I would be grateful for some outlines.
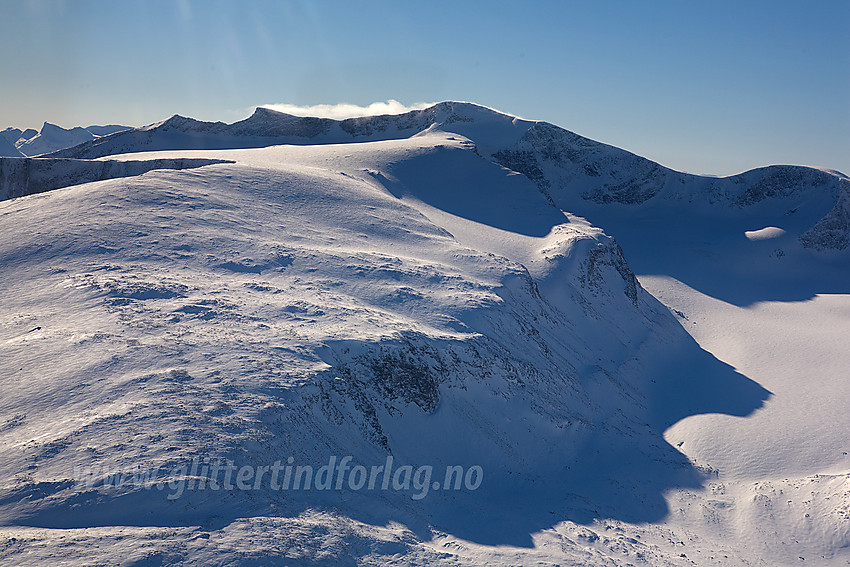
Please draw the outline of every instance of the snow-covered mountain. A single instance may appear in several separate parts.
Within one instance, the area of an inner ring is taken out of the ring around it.
[[[443,103],[425,111],[418,111],[404,115],[360,118],[341,121],[320,118],[298,117],[259,107],[250,117],[232,124],[204,122],[176,115],[162,122],[118,133],[75,147],[56,152],[50,157],[94,158],[131,152],[182,149],[218,149],[264,147],[288,143],[333,143],[361,139],[367,141],[404,138],[422,131],[433,123],[436,115],[448,111],[450,103]]]
[[[95,135],[81,127],[75,127],[71,129],[65,129],[59,126],[45,122],[37,135],[27,140],[22,140],[17,143],[17,148],[24,154],[28,156],[34,156],[49,153],[60,149],[78,145],[95,137]]]
[[[436,130],[463,135],[475,143],[478,152],[496,163],[523,174],[534,182],[550,203],[564,210],[577,211],[588,201],[601,204],[618,203],[634,206],[648,201],[669,200],[738,207],[747,207],[773,197],[794,197],[817,201],[822,206],[832,207],[849,180],[838,172],[798,166],[770,166],[723,178],[699,176],[678,172],[618,148],[594,141],[548,123],[523,120],[469,103],[447,102],[403,114],[335,120],[294,116],[259,107],[250,118],[231,124],[203,122],[178,116],[143,128],[131,129],[52,153],[49,157],[88,158],[145,151],[265,147],[278,144],[308,145],[402,139]],[[846,247],[850,226],[842,217],[834,215],[828,236],[808,235],[807,245],[821,247]]]
[[[848,275],[846,177],[835,172],[781,165],[719,179],[686,175],[546,123],[522,120],[471,104],[449,102],[406,114],[339,121],[291,116],[264,109],[232,125],[180,118],[105,136],[36,160],[1,160],[22,196],[37,171],[80,171],[66,188],[0,201],[0,385],[0,555],[17,564],[44,562],[52,553],[74,563],[351,565],[356,564],[797,565],[801,560],[846,565],[850,545],[846,399]],[[370,475],[393,460],[397,476],[357,488],[352,476],[323,491],[319,469],[346,456]],[[318,484],[310,489],[275,489],[268,475],[276,463],[311,466]],[[212,489],[210,466],[232,462],[232,486]],[[466,476],[458,491],[442,473],[454,465]],[[119,179],[101,172],[127,164]]]

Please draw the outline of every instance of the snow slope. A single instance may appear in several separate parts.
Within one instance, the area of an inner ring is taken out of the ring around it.
[[[0,137],[0,157],[23,157],[23,154],[15,147],[13,143],[8,143],[5,137]]]
[[[0,357],[0,439],[0,555],[20,565],[54,560],[138,564],[441,564],[732,565],[847,564],[850,545],[846,433],[847,252],[839,246],[809,246],[804,235],[844,229],[846,177],[807,168],[771,168],[716,181],[681,174],[543,123],[523,121],[470,104],[445,103],[407,115],[336,122],[262,112],[231,126],[178,119],[88,142],[69,153],[96,158],[108,151],[179,149],[109,157],[113,160],[230,160],[190,170],[158,170],[0,202]],[[152,481],[110,488],[108,471],[95,474],[101,485],[79,486],[73,469],[96,464],[115,470],[161,467],[177,488],[193,458],[227,458],[240,465],[263,466],[280,459],[319,467],[335,454],[365,465],[383,464],[389,453],[401,464],[482,466],[484,481],[478,490],[382,491],[187,490],[179,496]],[[229,145],[264,145],[283,138],[299,144],[250,149],[214,149]]]

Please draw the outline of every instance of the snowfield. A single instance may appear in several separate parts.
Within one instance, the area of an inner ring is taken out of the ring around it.
[[[0,472],[0,557],[9,564],[236,565],[850,565],[850,381],[849,179],[838,172],[778,165],[726,178],[692,177],[542,122],[525,121],[468,103],[444,103],[403,115],[334,120],[295,117],[264,109],[232,125],[174,117],[157,125],[107,134],[39,159],[0,158]],[[351,474],[337,483],[278,487],[275,469],[343,464]],[[232,466],[233,477],[218,486],[209,480],[215,462]],[[358,487],[356,466],[374,475]],[[448,481],[451,467],[462,470],[455,486]]]

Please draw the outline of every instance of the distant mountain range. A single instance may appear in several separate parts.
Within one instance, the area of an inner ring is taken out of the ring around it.
[[[0,157],[34,157],[77,145],[93,139],[129,129],[129,127],[116,125],[79,127],[67,129],[45,122],[40,131],[29,129],[23,131],[19,129],[10,127],[0,132]]]

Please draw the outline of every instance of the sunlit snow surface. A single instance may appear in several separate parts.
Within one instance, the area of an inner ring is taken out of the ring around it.
[[[739,179],[693,181],[618,150],[463,105],[448,119],[414,135],[401,128],[369,140],[248,149],[171,150],[107,157],[137,162],[191,158],[233,161],[185,170],[155,170],[0,202],[0,440],[0,556],[14,564],[73,563],[350,565],[354,564],[738,565],[847,564],[850,539],[848,340],[850,305],[846,251],[805,249],[798,238],[831,213],[816,242],[840,242],[843,228],[830,173],[775,170],[745,174]],[[288,457],[319,468],[332,455],[350,455],[365,465],[381,464],[390,452],[400,464],[481,465],[486,480],[476,491],[433,491],[420,501],[394,491],[189,491],[171,500],[166,489],[78,487],[73,469],[96,462],[116,467],[172,467],[199,457],[224,458],[255,467]],[[623,183],[627,171],[637,172],[638,184]],[[567,148],[563,157],[540,144]]]

